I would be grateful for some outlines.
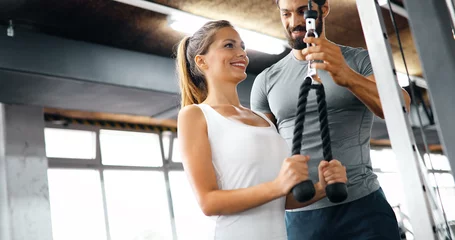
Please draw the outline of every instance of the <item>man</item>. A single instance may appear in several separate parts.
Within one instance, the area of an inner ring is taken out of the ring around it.
[[[339,204],[332,203],[319,192],[312,200],[314,203],[306,207],[286,212],[286,222],[289,240],[347,239],[351,240],[378,239],[400,239],[396,218],[381,189],[376,175],[372,171],[370,156],[370,134],[374,115],[383,118],[383,113],[368,52],[362,49],[338,45],[327,40],[324,31],[324,21],[330,10],[328,1],[321,7],[313,2],[313,10],[319,11],[316,28],[319,38],[304,38],[306,31],[304,13],[308,6],[308,0],[279,0],[277,3],[288,41],[293,50],[290,54],[258,75],[254,83],[251,95],[251,108],[267,115],[277,126],[280,133],[291,147],[293,135],[299,88],[305,77],[308,69],[307,60],[320,60],[311,65],[318,70],[318,76],[325,88],[333,157],[341,161],[347,170],[348,184],[348,199]],[[313,159],[309,161],[310,177],[314,182],[318,179],[317,168],[319,160],[323,159],[321,144],[316,97],[313,89],[308,97],[301,153],[309,156]],[[402,89],[407,108],[409,109],[410,101],[409,95]],[[315,45],[306,49],[306,42]]]

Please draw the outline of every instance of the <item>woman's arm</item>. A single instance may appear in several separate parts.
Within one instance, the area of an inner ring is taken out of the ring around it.
[[[183,165],[191,186],[199,204],[204,214],[208,216],[215,215],[226,215],[238,213],[261,205],[286,195],[291,187],[296,183],[308,178],[307,158],[302,156],[298,156],[285,160],[279,176],[274,181],[268,182],[247,188],[232,190],[220,190],[217,184],[216,177],[211,158],[211,148],[208,138],[206,121],[202,112],[197,106],[187,106],[180,111],[178,118],[178,136],[181,148]]]

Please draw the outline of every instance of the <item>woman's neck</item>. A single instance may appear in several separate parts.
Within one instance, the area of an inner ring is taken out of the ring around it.
[[[240,101],[238,96],[237,89],[235,84],[221,84],[217,86],[209,87],[208,91],[208,95],[204,103],[211,105],[230,105],[238,107],[240,107]]]

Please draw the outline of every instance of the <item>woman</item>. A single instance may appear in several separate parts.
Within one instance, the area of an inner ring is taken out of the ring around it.
[[[285,209],[299,208],[313,202],[302,203],[296,202],[290,193],[291,188],[301,181],[308,179],[308,156],[297,155],[289,157],[290,152],[285,140],[281,138],[272,122],[263,115],[241,106],[236,89],[237,85],[246,78],[246,70],[249,60],[246,54],[244,44],[239,35],[228,21],[214,21],[206,24],[191,37],[184,38],[179,45],[177,56],[177,69],[179,74],[182,102],[182,107],[178,117],[178,133],[182,155],[183,165],[202,211],[206,216],[213,216],[216,222],[215,239],[250,239],[286,240],[286,231],[284,217]],[[320,199],[324,194],[325,185],[334,182],[346,182],[346,170],[337,160],[322,162],[319,166],[320,183],[315,184],[318,193],[315,198]]]

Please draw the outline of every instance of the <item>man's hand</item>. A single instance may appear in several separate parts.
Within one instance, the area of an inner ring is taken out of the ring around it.
[[[320,182],[324,190],[326,186],[334,183],[346,183],[347,181],[347,176],[346,169],[338,160],[334,159],[329,162],[325,161],[326,160],[321,161],[318,167],[319,182]]]
[[[310,37],[304,39],[304,42],[311,44],[311,46],[302,50],[302,53],[306,60],[322,60],[322,63],[318,63],[316,62],[312,63],[312,67],[318,69],[324,70],[329,72],[335,83],[339,85],[344,87],[348,87],[350,83],[351,78],[347,76],[354,71],[349,67],[344,58],[341,51],[340,47],[324,38],[316,38]]]

